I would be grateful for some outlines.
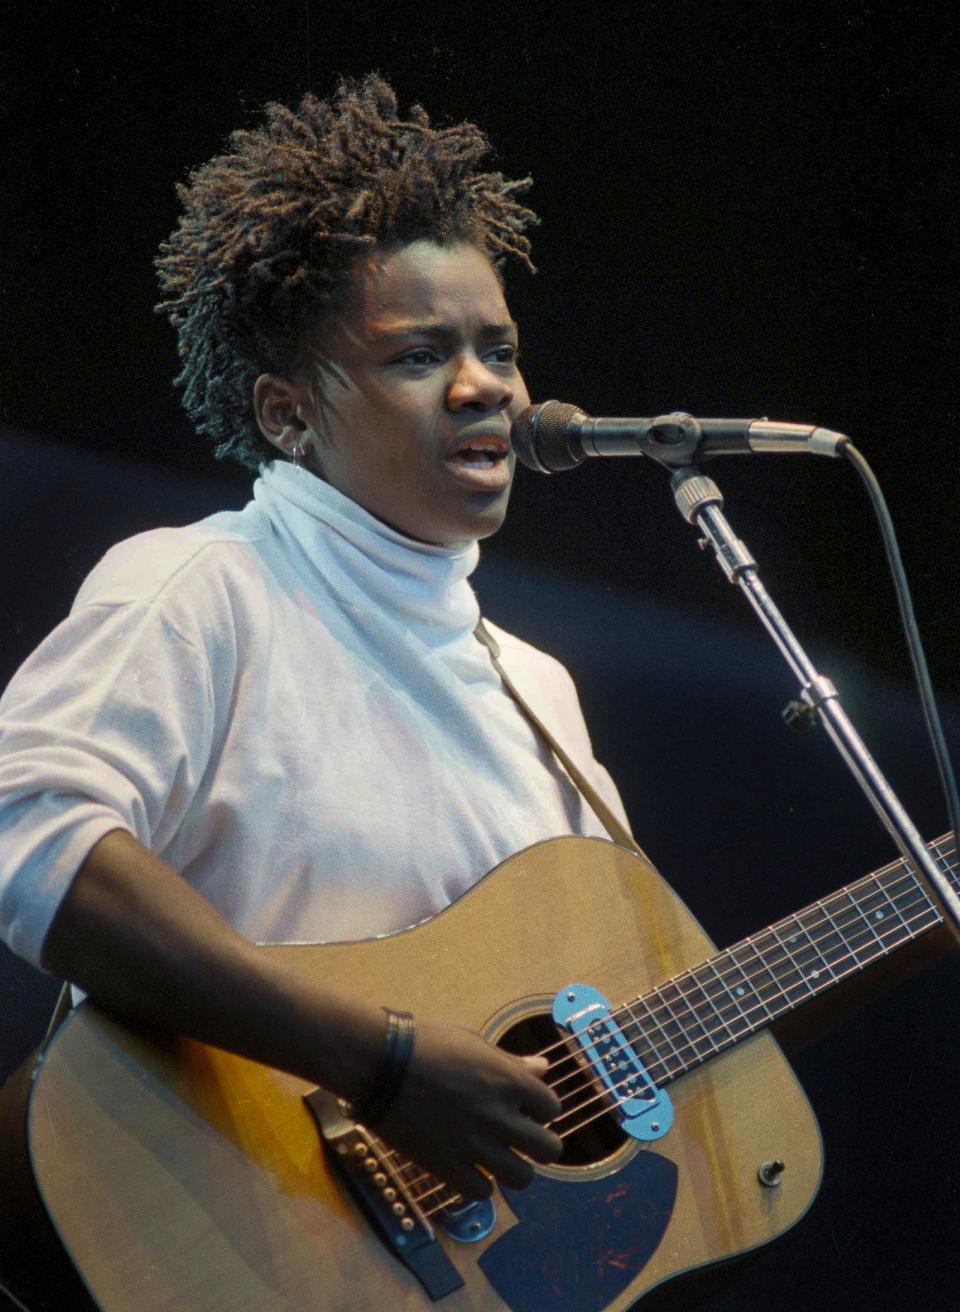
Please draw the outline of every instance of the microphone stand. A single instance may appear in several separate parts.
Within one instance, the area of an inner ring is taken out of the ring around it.
[[[671,481],[675,501],[684,519],[700,529],[728,580],[738,585],[800,683],[799,701],[792,703],[785,714],[789,719],[814,724],[817,716],[906,861],[917,871],[955,938],[960,944],[960,898],[936,863],[926,845],[841,706],[837,690],[829,679],[819,674],[758,577],[756,564],[745,544],[737,538],[722,511],[723,498],[715,482],[694,467],[689,450],[670,456],[660,444],[653,459],[674,470]]]

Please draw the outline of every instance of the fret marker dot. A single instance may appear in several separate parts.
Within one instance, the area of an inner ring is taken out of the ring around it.
[[[736,990],[737,996],[742,996],[745,994],[745,990],[743,986],[738,986]]]
[[[879,910],[874,913],[876,921],[882,920],[884,917],[884,910]]]
[[[819,978],[820,973],[818,969],[814,969],[810,971],[810,978],[816,979]]]

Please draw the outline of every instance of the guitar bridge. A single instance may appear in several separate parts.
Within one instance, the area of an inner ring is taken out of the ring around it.
[[[333,1168],[389,1249],[413,1273],[433,1302],[463,1286],[464,1281],[435,1236],[434,1230],[413,1199],[400,1173],[390,1160],[391,1155],[366,1128],[350,1119],[342,1102],[319,1087],[303,1097],[316,1120]]]
[[[668,1132],[673,1122],[673,1108],[668,1093],[655,1085],[613,1016],[610,1002],[595,989],[585,984],[570,984],[555,996],[552,1012],[554,1021],[572,1037],[588,1067],[613,1102],[613,1111],[626,1135],[645,1141],[657,1140]]]

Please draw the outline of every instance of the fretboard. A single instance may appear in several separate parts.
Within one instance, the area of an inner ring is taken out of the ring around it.
[[[941,923],[941,915],[911,866],[900,859],[730,947],[623,1006],[620,1024],[654,1082],[661,1085],[692,1069]],[[949,835],[930,843],[929,850],[954,887],[958,886],[955,844]]]

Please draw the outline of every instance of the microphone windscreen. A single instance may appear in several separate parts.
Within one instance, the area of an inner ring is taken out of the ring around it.
[[[537,472],[550,473],[574,468],[583,461],[584,455],[577,431],[577,423],[586,419],[586,415],[574,405],[552,400],[528,407],[515,419],[511,432],[511,439],[518,458],[523,465]]]

